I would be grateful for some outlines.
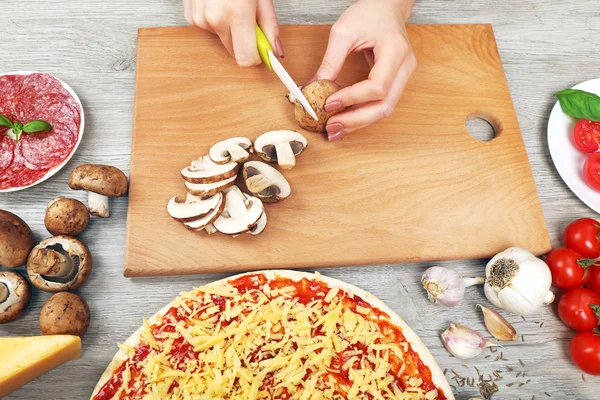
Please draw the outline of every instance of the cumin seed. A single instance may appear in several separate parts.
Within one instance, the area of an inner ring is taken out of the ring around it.
[[[586,382],[585,379],[584,374],[581,374],[582,381]]]
[[[551,396],[548,392],[544,392],[544,393],[547,397],[551,397]]]
[[[490,352],[495,353],[498,351],[497,348],[493,347],[490,347]]]
[[[525,366],[524,362],[520,359],[518,359],[518,360],[522,367],[526,367]]]
[[[508,387],[512,387],[515,383],[516,382],[513,382],[505,385]]]
[[[541,322],[540,327],[539,325],[540,328],[543,327],[544,323],[545,322]]]
[[[524,335],[521,335],[522,341],[525,342],[524,337]]]
[[[491,355],[487,355],[483,358],[487,359],[491,357]]]
[[[444,375],[446,375],[448,371],[448,369],[447,367],[444,371]]]
[[[469,369],[469,366],[465,364],[462,364],[462,367],[466,368],[464,369]]]
[[[507,371],[510,372],[514,371],[514,369],[512,367],[508,366],[506,366]]]
[[[456,377],[462,378],[463,377],[454,370],[452,368],[451,371],[454,375]]]
[[[520,387],[521,387],[525,385],[525,383],[521,383],[517,386]]]

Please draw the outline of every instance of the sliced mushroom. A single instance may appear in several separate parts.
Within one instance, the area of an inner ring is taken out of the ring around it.
[[[77,236],[85,230],[88,225],[90,216],[87,207],[78,200],[70,198],[65,198],[61,196],[50,201],[47,205],[44,222],[47,229],[52,235],[64,235]]]
[[[267,222],[267,216],[265,209],[260,218],[254,226],[249,229],[246,233],[253,235],[258,235],[263,232],[266,226]],[[224,193],[231,191],[236,191],[247,200],[253,197],[246,193],[243,193],[239,187],[235,185],[227,189],[225,189]],[[259,198],[255,198],[256,201],[259,201]]]
[[[281,201],[288,197],[291,193],[291,187],[281,173],[269,165],[259,161],[249,161],[244,164],[243,169],[243,177],[246,187],[249,192],[263,201],[269,203]]]
[[[30,289],[27,280],[19,273],[11,271],[0,272],[0,324],[9,322],[15,320],[23,314],[28,304],[30,297]]]
[[[306,138],[298,132],[291,130],[278,130],[264,133],[255,140],[254,147],[258,155],[264,160],[268,162],[277,162],[282,169],[292,169],[295,165],[295,157],[302,153],[308,144]]]
[[[34,241],[32,232],[28,225],[20,218],[14,214],[4,210],[0,210],[0,265],[9,268],[21,267],[26,261],[29,254],[34,245]]]
[[[236,137],[221,141],[212,146],[209,152],[210,159],[217,164],[225,164],[231,161],[238,163],[246,161],[251,153],[253,152],[252,143],[250,139],[243,137]]]
[[[206,225],[204,229],[208,235],[211,235],[218,232],[218,230],[213,226],[215,225],[211,223],[211,224]]]
[[[192,161],[191,165],[181,170],[181,174],[184,180],[191,183],[201,183],[205,184],[222,181],[237,175],[239,164],[233,161],[230,161],[224,164],[218,164],[212,161],[208,155],[206,155],[197,160]]]
[[[200,219],[219,207],[223,201],[223,193],[217,193],[216,195],[204,200],[195,196],[190,196],[184,201],[179,201],[178,197],[176,196],[171,199],[168,204],[168,212],[171,217],[177,221],[186,222],[192,221]]]
[[[252,197],[247,199],[236,190],[230,190],[225,195],[226,199],[225,208],[219,217],[214,223],[214,227],[220,232],[231,235],[236,235],[248,231],[257,223],[264,211],[264,207],[259,199]]]
[[[27,272],[32,284],[42,290],[50,292],[56,292],[74,290],[80,287],[88,278],[92,269],[92,258],[88,248],[84,243],[74,237],[66,236],[56,236],[41,241],[32,251],[29,256],[27,263]]]
[[[109,217],[109,197],[122,197],[127,193],[128,185],[127,178],[121,170],[115,167],[104,165],[88,164],[84,164],[75,168],[71,173],[69,180],[69,187],[74,190],[88,190],[88,206],[91,214],[97,216],[107,218]]]
[[[235,184],[237,176],[233,176],[225,180],[217,182],[204,184],[185,182],[186,190],[191,194],[199,197],[202,199],[206,199],[211,197],[229,187]]]
[[[212,225],[215,221],[221,214],[225,208],[225,196],[220,192],[221,200],[217,207],[212,210],[204,216],[198,219],[183,223],[187,228],[194,231],[199,231],[206,230],[208,234],[216,233],[216,228]]]

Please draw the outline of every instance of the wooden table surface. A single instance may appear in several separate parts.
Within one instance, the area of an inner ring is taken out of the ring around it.
[[[28,222],[38,239],[49,236],[42,223],[46,201],[60,194],[83,199],[83,193],[70,191],[67,184],[69,171],[80,163],[107,163],[129,171],[137,27],[185,25],[181,3],[177,0],[93,0],[79,1],[3,0],[0,32],[0,71],[37,70],[51,73],[68,82],[80,96],[86,111],[86,131],[79,150],[65,169],[45,183],[18,193],[0,195],[0,208],[16,213]],[[507,0],[503,1],[445,0],[420,0],[414,10],[410,23],[492,23],[526,145],[553,245],[560,245],[561,232],[572,219],[585,216],[598,217],[572,194],[554,169],[546,143],[546,121],[554,101],[552,93],[582,81],[599,77],[600,19],[596,0],[569,2],[557,0]],[[467,377],[475,376],[474,366],[486,373],[513,367],[514,373],[505,372],[495,399],[542,399],[548,396],[564,399],[598,399],[600,378],[582,375],[569,361],[568,346],[573,333],[559,321],[554,307],[547,307],[525,320],[515,316],[507,316],[524,340],[502,348],[505,361],[493,361],[498,353],[486,359],[483,355],[465,363],[448,355],[438,336],[450,321],[461,322],[483,332],[485,328],[476,303],[488,304],[481,288],[471,288],[463,302],[457,308],[449,309],[429,303],[420,284],[420,276],[428,264],[410,264],[322,270],[324,274],[347,281],[375,294],[401,315],[430,348],[440,365]],[[151,315],[182,291],[224,277],[220,275],[127,279],[122,276],[127,198],[112,200],[112,217],[106,220],[95,219],[82,237],[94,255],[94,273],[79,292],[91,306],[92,322],[84,340],[83,357],[50,372],[7,397],[11,399],[88,399],[97,380],[117,349],[116,344],[125,340],[141,323],[142,317]],[[299,24],[332,24],[351,2],[344,0],[275,0],[280,23]],[[35,291],[32,302],[25,316],[17,321],[0,327],[0,335],[38,335],[38,313],[49,293]],[[480,275],[484,273],[485,260],[440,262],[467,275]],[[459,400],[478,396],[477,388],[459,387],[456,393]],[[504,385],[515,381],[528,382],[524,385]],[[526,371],[526,377],[514,377],[518,371]]]

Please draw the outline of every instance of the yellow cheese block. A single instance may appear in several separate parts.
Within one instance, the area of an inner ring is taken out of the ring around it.
[[[30,381],[50,370],[68,361],[78,358],[81,353],[81,340],[78,336],[64,335],[47,335],[49,336],[25,337],[0,337],[0,398],[21,387]]]

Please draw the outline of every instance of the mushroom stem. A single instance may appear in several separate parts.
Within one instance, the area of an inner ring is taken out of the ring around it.
[[[279,165],[282,169],[292,169],[295,165],[295,156],[291,146],[288,142],[275,143],[275,148],[277,156],[277,160]]]
[[[230,146],[227,150],[229,153],[233,161],[237,162],[240,160],[246,159],[249,155],[249,154],[245,149],[238,145]]]
[[[273,186],[273,182],[262,174],[258,174],[250,177],[246,180],[246,184],[248,189],[253,193],[258,193],[272,186]]]
[[[70,256],[62,254],[54,249],[50,248],[43,248],[41,249],[34,249],[31,254],[29,263],[31,270],[37,274],[61,278],[69,276],[73,273],[74,267],[74,262]]]
[[[0,282],[0,303],[1,303],[5,302],[8,298],[10,293],[8,288],[6,284],[2,282]]]
[[[88,205],[90,213],[91,214],[99,217],[108,218],[110,214],[109,213],[109,198],[106,196],[92,192],[93,191],[88,191]]]

